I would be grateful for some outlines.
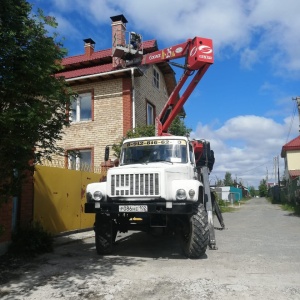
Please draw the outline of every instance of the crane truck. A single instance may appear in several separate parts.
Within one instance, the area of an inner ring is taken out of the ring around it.
[[[117,46],[115,52],[118,57],[129,64],[133,62],[142,66],[170,61],[177,58],[184,58],[184,72],[170,96],[162,111],[156,119],[156,136],[125,139],[122,145],[118,166],[108,169],[106,181],[88,184],[86,191],[85,213],[95,213],[94,225],[96,250],[98,254],[108,254],[112,252],[117,232],[126,232],[130,230],[138,230],[151,232],[159,229],[164,232],[177,235],[185,256],[192,258],[199,258],[205,254],[207,247],[217,250],[214,227],[214,211],[223,229],[224,223],[220,210],[209,185],[209,175],[212,170],[215,159],[213,150],[210,149],[210,142],[203,140],[193,140],[185,136],[173,136],[168,133],[169,126],[182,109],[184,104],[213,61],[213,49],[212,40],[206,38],[196,37],[183,43],[143,55],[140,54],[139,45]],[[179,94],[188,78],[192,78],[181,96]],[[105,149],[105,160],[109,160],[109,145]],[[134,42],[141,42],[139,34]]]

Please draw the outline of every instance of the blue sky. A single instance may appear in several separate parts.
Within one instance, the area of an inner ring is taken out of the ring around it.
[[[185,124],[193,130],[191,136],[198,139],[205,139],[211,142],[211,148],[215,151],[216,163],[210,177],[213,184],[216,179],[224,179],[225,172],[230,172],[233,177],[247,185],[258,186],[261,179],[268,177],[270,182],[274,182],[274,157],[279,155],[281,175],[283,171],[283,160],[280,156],[281,149],[284,144],[299,135],[299,120],[295,102],[291,99],[300,96],[299,86],[300,76],[300,1],[294,0],[226,0],[191,0],[187,1],[175,0],[153,1],[121,0],[29,0],[37,8],[42,8],[45,14],[54,16],[59,24],[57,30],[60,35],[65,38],[64,45],[71,55],[83,54],[83,39],[92,38],[96,43],[96,50],[111,48],[111,16],[122,14],[128,19],[127,30],[142,34],[143,40],[156,39],[160,49],[180,43],[196,36],[211,38],[214,44],[214,64],[210,67],[185,105],[186,115]],[[175,68],[176,74],[181,75],[182,70]]]

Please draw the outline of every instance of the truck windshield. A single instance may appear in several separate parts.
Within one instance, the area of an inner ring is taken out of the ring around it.
[[[128,142],[123,144],[121,156],[121,165],[133,164],[138,163],[148,163],[153,162],[168,161],[174,163],[187,163],[187,142],[184,140],[154,139],[152,140],[143,140]]]

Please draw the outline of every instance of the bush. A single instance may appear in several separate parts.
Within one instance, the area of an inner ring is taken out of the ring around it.
[[[8,250],[9,254],[18,256],[31,257],[44,253],[53,251],[53,236],[49,233],[45,231],[39,223],[33,223],[27,227],[18,229],[12,236],[12,242]]]

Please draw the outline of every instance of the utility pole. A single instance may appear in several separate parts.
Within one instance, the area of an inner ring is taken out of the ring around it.
[[[274,164],[274,177],[275,177],[274,181],[274,185],[276,185],[277,181],[277,157],[275,157],[273,158]]]
[[[292,98],[293,101],[294,99],[297,103],[298,110],[299,122],[299,133],[300,131],[300,97],[295,97],[297,98]]]
[[[274,172],[275,178],[274,182],[275,186],[277,183],[279,187],[280,183],[279,170],[279,156],[275,156],[277,157],[274,157]]]
[[[280,188],[280,182],[279,169],[279,156],[277,156],[277,161],[278,165],[276,166],[278,166],[277,170],[278,180],[278,185]]]

